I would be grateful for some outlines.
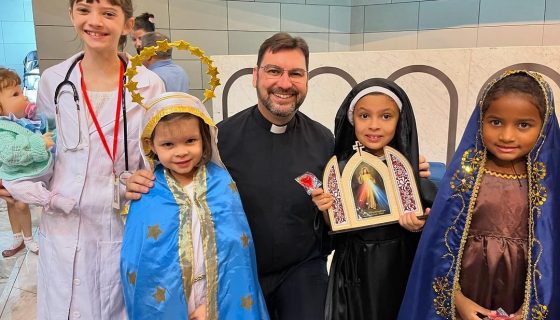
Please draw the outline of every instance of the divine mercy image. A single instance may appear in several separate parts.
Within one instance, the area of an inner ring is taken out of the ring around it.
[[[364,219],[389,213],[389,206],[383,180],[374,168],[367,164],[361,163],[356,169],[352,178],[352,184],[353,196],[357,215],[359,219]]]

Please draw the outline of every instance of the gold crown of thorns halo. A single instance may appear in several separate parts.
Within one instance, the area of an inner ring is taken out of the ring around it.
[[[129,81],[124,85],[131,93],[133,102],[137,103],[146,109],[145,105],[143,103],[144,99],[141,94],[137,92],[137,86],[138,82],[133,81],[133,77],[138,74],[137,67],[142,65],[144,61],[154,56],[159,52],[165,52],[172,48],[176,48],[180,50],[188,50],[193,55],[200,58],[199,59],[202,63],[207,65],[207,70],[206,74],[210,75],[211,79],[208,83],[210,85],[210,89],[205,89],[203,103],[214,97],[215,97],[214,91],[217,86],[220,85],[220,81],[217,76],[219,73],[217,67],[213,66],[213,61],[209,57],[205,55],[204,51],[197,47],[192,46],[191,44],[183,40],[169,42],[166,40],[156,41],[157,46],[146,47],[137,55],[131,58],[131,66],[126,70],[125,75]]]

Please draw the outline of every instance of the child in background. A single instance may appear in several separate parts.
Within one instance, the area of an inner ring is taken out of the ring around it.
[[[146,33],[155,31],[155,25],[154,20],[155,18],[153,14],[146,12],[136,17],[134,21],[134,25],[133,30],[130,34],[135,47],[138,54],[140,53],[143,48],[142,42],[142,38]]]
[[[142,142],[145,155],[152,164],[156,160],[154,186],[139,200],[132,202],[128,212],[123,240],[121,262],[121,276],[129,319],[269,319],[258,281],[255,253],[249,228],[235,184],[220,159],[217,149],[217,129],[203,105],[197,98],[183,93],[169,93],[158,97],[148,105],[143,124]]]
[[[419,236],[425,221],[419,220],[412,212],[401,216],[398,224],[394,224],[347,232],[334,236],[335,251],[330,270],[326,307],[326,319],[395,319],[402,299]],[[401,152],[408,160],[413,168],[419,168],[419,158],[416,126],[411,104],[405,92],[393,82],[383,79],[369,79],[355,86],[347,96],[336,115],[335,130],[335,152],[342,172],[345,163],[355,153],[352,147],[357,140],[364,145],[366,151],[384,160],[383,147],[389,145]],[[313,200],[319,209],[324,212],[332,206],[333,197],[321,189],[315,189],[312,194]],[[430,203],[425,197],[430,188],[435,188],[425,179],[420,180],[418,170],[415,177],[419,187],[424,186],[419,190],[424,206]]]
[[[84,51],[44,71],[39,86],[37,102],[38,111],[56,121],[57,135],[54,165],[48,173],[38,179],[18,180],[4,185],[15,199],[31,203],[38,201],[47,202],[40,220],[39,237],[40,254],[38,264],[37,302],[39,319],[124,319],[126,315],[119,273],[120,251],[124,226],[118,211],[120,207],[119,195],[124,196],[124,187],[117,179],[124,171],[128,159],[128,170],[139,170],[141,163],[141,151],[133,146],[139,143],[139,130],[144,110],[123,87],[124,74],[128,61],[118,54],[119,37],[130,33],[134,22],[132,0],[69,0],[69,13],[74,27],[83,44]],[[139,93],[147,100],[164,91],[163,83],[154,73],[140,67],[134,78]],[[62,86],[62,94],[56,90],[66,77],[74,85],[79,102],[79,110],[74,102],[71,86],[67,83]],[[55,97],[59,102],[58,115],[54,104]],[[126,110],[126,132],[122,111]],[[128,142],[128,151],[124,147],[125,138]]]
[[[510,319],[560,319],[560,283],[558,279],[560,268],[560,240],[558,231],[560,227],[560,192],[557,185],[560,180],[560,131],[554,111],[552,91],[541,75],[526,71],[508,71],[489,84],[473,113],[457,150],[443,180],[419,246],[403,304],[398,319],[456,319],[471,320],[496,317],[496,310],[501,307],[510,315]]]
[[[45,133],[46,125],[40,120],[35,120],[35,105],[30,103],[20,87],[21,81],[18,75],[13,71],[0,67],[0,144],[2,148],[0,155],[0,180],[12,180],[37,177],[47,172],[52,163],[52,155],[48,150],[53,146],[52,133]],[[19,201],[7,201],[8,214],[14,237],[14,242],[10,248],[2,252],[2,257],[11,257],[25,247],[34,253],[38,254],[38,246],[32,237],[32,231],[31,216],[29,206]]]

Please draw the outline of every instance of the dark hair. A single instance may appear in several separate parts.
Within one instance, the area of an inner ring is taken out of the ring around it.
[[[21,84],[21,80],[19,76],[15,71],[5,68],[0,68],[0,92],[9,87],[18,86]],[[0,102],[0,111],[2,108],[2,106]]]
[[[546,113],[546,99],[543,90],[540,85],[535,79],[528,75],[523,73],[514,73],[499,80],[489,89],[482,104],[481,111],[483,115],[486,112],[490,106],[492,102],[508,94],[513,93],[524,95],[530,102],[536,106],[543,121]]]
[[[163,122],[171,122],[181,120],[186,120],[194,118],[198,120],[202,142],[203,147],[201,161],[195,166],[199,167],[207,164],[211,160],[212,156],[212,140],[209,126],[200,118],[190,113],[173,113],[163,117],[159,120],[158,125]],[[147,156],[153,159],[159,160],[156,154],[152,150]],[[155,134],[155,127],[152,133],[150,139],[153,142]]]
[[[259,49],[258,55],[257,66],[261,67],[260,66],[264,55],[269,49],[273,54],[281,50],[290,49],[300,49],[305,57],[306,69],[308,69],[309,61],[309,50],[308,46],[306,42],[303,38],[299,37],[293,37],[287,33],[283,32],[275,34],[271,37],[265,40],[261,45]]]
[[[123,11],[125,15],[125,21],[133,16],[133,9],[132,0],[108,0],[108,2],[112,5],[119,6]],[[81,2],[85,2],[89,4],[94,2],[94,1],[99,3],[101,1],[97,0],[69,0],[69,5],[70,9],[72,9],[75,3]]]
[[[135,16],[135,20],[133,30],[137,30],[141,29],[146,31],[147,32],[151,32],[155,31],[155,24],[151,21],[155,18],[153,14],[146,12],[136,17]]]
[[[126,46],[127,40],[127,35],[121,35],[119,38],[118,47],[118,51],[124,51],[124,50]]]
[[[147,33],[141,37],[142,45],[142,49],[146,47],[152,46],[156,46],[158,41],[166,40],[170,41],[170,38],[165,35],[158,32],[149,32]],[[164,52],[160,51],[157,52],[155,58],[156,56],[158,60],[171,59],[172,55],[172,50],[170,47],[170,49]]]

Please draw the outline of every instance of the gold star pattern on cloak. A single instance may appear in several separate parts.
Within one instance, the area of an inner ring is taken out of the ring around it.
[[[246,296],[241,298],[242,302],[241,303],[242,307],[249,311],[251,310],[252,306],[254,303],[253,298],[252,300],[251,294],[249,294]]]
[[[165,288],[159,287],[160,286],[156,287],[156,292],[151,296],[159,303],[164,302],[166,298],[165,295]]]
[[[157,54],[157,52],[165,52],[173,48],[180,50],[190,51],[191,54],[199,58],[200,61],[207,66],[207,70],[206,74],[210,75],[209,89],[205,89],[203,103],[215,97],[214,91],[221,83],[217,76],[219,73],[217,68],[213,64],[213,60],[208,57],[203,50],[198,47],[193,46],[189,43],[183,40],[170,42],[167,40],[162,40],[160,41],[156,41],[157,45],[156,46],[146,47],[137,55],[131,58],[130,59],[131,65],[125,72],[127,79],[126,87],[132,96],[132,101],[146,108],[143,103],[144,99],[140,93],[138,93],[137,82],[133,81],[133,77],[138,74],[136,68],[142,65],[144,61],[145,61]]]
[[[148,226],[148,233],[147,238],[153,238],[156,242],[157,240],[157,239],[162,232],[158,224],[152,226]]]
[[[240,238],[242,242],[243,247],[246,248],[248,247],[250,238],[248,236],[244,231]]]
[[[135,285],[136,281],[136,272],[128,272],[128,280],[130,285]]]
[[[230,189],[231,189],[233,193],[238,193],[238,190],[234,181],[231,181],[228,185]]]

